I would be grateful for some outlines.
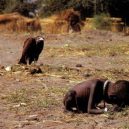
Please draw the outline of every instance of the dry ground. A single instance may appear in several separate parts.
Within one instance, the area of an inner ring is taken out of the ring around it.
[[[119,33],[118,34],[105,31],[87,31],[80,33],[64,34],[60,35],[50,34],[45,35],[45,46],[44,50],[40,56],[38,63],[43,72],[38,74],[30,74],[30,70],[34,66],[22,66],[16,65],[21,54],[23,42],[30,34],[26,33],[22,34],[6,34],[1,32],[0,37],[0,103],[0,129],[44,129],[111,129],[129,129],[129,108],[124,109],[124,111],[116,113],[109,112],[105,114],[97,115],[82,114],[64,113],[62,100],[65,93],[68,89],[77,83],[93,77],[105,77],[113,81],[120,79],[128,79],[129,75],[129,37]],[[4,70],[7,66],[11,66],[12,70],[8,72]],[[81,67],[76,67],[80,65]]]

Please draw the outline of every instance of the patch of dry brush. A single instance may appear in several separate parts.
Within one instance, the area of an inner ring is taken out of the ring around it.
[[[31,19],[24,17],[17,13],[9,13],[11,14],[6,14],[0,15],[0,30],[3,31],[14,31],[18,32],[27,31],[39,31],[41,30],[41,26],[39,20],[37,19]]]
[[[80,18],[80,14],[72,9],[68,9],[68,10],[63,11],[59,13],[48,18],[46,18],[42,20],[41,19],[41,23],[43,27],[45,32],[48,33],[67,33],[71,31],[74,32],[80,32],[84,24],[83,23]]]

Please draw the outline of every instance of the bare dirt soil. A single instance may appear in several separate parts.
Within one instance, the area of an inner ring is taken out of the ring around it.
[[[32,74],[31,71],[36,67],[32,65],[30,66],[21,66],[17,65],[18,59],[20,58],[22,50],[23,42],[30,34],[27,33],[21,34],[12,33],[14,34],[1,33],[0,36],[0,129],[67,129],[129,129],[129,107],[125,108],[122,112],[108,112],[104,114],[98,115],[84,114],[64,113],[63,111],[64,109],[62,101],[64,95],[70,87],[82,81],[95,77],[102,77],[107,78],[113,81],[120,79],[124,79],[128,80],[129,76],[129,37],[125,36],[121,33],[113,33],[105,31],[99,31],[95,30],[93,31],[87,31],[79,33],[63,34],[49,34],[45,35],[45,47],[39,58],[38,65],[41,69],[43,73],[38,73]]]

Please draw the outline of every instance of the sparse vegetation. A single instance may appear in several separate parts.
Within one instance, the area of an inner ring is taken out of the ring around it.
[[[0,18],[0,29],[2,33],[0,35],[0,98],[0,128],[29,128],[33,129],[38,128],[82,128],[105,128],[109,129],[114,128],[129,129],[128,119],[129,115],[129,109],[127,106],[122,112],[110,112],[100,115],[79,114],[71,113],[64,113],[63,97],[67,90],[71,88],[73,85],[94,77],[103,77],[113,81],[121,79],[129,80],[129,62],[128,58],[129,54],[129,40],[128,36],[123,36],[123,34],[116,34],[106,31],[100,31],[96,30],[92,31],[83,31],[80,33],[74,33],[68,34],[69,31],[69,18],[70,10],[79,12],[73,12],[78,16],[77,20],[80,27],[84,26],[87,17],[94,17],[94,24],[97,29],[109,29],[111,24],[111,17],[122,17],[116,21],[124,20],[128,23],[128,14],[129,0],[119,1],[121,0],[97,0],[99,1],[91,0],[39,0],[33,4],[23,3],[23,0],[0,0]],[[41,31],[42,26],[45,33],[45,46],[43,53],[39,58],[38,64],[42,72],[36,73],[38,72],[31,73],[31,69],[36,66],[28,66],[14,65],[18,60],[22,47],[23,40],[27,37],[33,35],[32,32],[36,31],[35,35],[41,35],[40,31]],[[29,13],[31,12],[36,13],[40,15],[33,15],[36,16],[44,17],[52,15],[53,16],[42,19],[37,18],[31,19],[26,17],[30,17]],[[16,34],[8,34],[4,32],[6,29],[12,32],[16,32]],[[29,115],[36,116],[36,119],[28,120]],[[9,65],[10,70],[6,71],[6,65]],[[11,13],[15,11],[21,13]],[[53,34],[46,34],[48,32]],[[25,32],[23,33],[17,33],[18,32]],[[61,34],[66,32],[67,34]],[[57,35],[54,33],[60,33]]]
[[[66,91],[66,88],[60,88],[52,86],[52,87],[43,88],[35,90],[36,89],[23,89],[17,90],[12,93],[10,93],[4,98],[3,99],[7,101],[9,104],[10,102],[10,108],[14,110],[18,108],[19,108],[19,111],[21,111],[20,108],[22,108],[27,107],[24,109],[28,108],[27,112],[32,110],[39,110],[43,108],[48,109],[48,108],[50,109],[58,105],[62,102],[62,97]],[[23,112],[26,113],[26,111]]]
[[[109,16],[105,14],[98,14],[100,15],[95,15],[94,18],[94,24],[95,28],[100,29],[106,30],[110,30],[111,26],[111,20]]]
[[[65,46],[61,48],[56,47],[54,48],[48,47],[44,48],[48,51],[49,51],[50,55],[48,56],[56,57],[58,56],[67,57],[71,55],[74,56],[78,56],[82,57],[80,56],[84,57],[83,56],[87,57],[96,56],[103,56],[107,57],[109,56],[124,55],[128,55],[128,45],[124,43],[120,42],[119,43],[117,46],[111,45],[110,46],[106,44],[99,44],[96,46],[93,44],[88,44],[84,46],[83,44],[83,46],[75,47],[70,46],[66,47]]]
[[[12,14],[8,14],[0,15],[0,29],[5,31],[18,32],[22,32],[26,31],[28,32],[35,31],[41,31],[41,25],[38,19],[32,19],[26,18],[22,16],[17,13],[10,13]]]
[[[16,65],[10,65],[17,62],[16,55],[18,55],[17,58],[21,54],[18,49],[22,48],[20,44],[29,34],[9,34],[5,33],[0,35],[1,39],[0,48],[0,55],[6,55],[1,58],[1,63],[5,63],[0,67],[0,99],[1,103],[0,107],[1,111],[0,113],[2,122],[0,126],[3,128],[5,127],[10,128],[32,128],[39,127],[49,128],[53,127],[58,129],[59,128],[89,128],[93,127],[98,128],[103,128],[106,124],[107,129],[114,128],[128,128],[128,123],[129,107],[125,108],[122,112],[108,112],[104,114],[98,115],[81,114],[69,113],[64,112],[63,97],[67,90],[76,84],[86,80],[90,78],[99,77],[107,78],[113,81],[121,79],[125,79],[128,80],[129,75],[129,71],[128,67],[129,65],[128,54],[129,56],[128,43],[129,37],[126,37],[121,34],[116,34],[106,31],[99,31],[97,30],[93,31],[87,31],[82,33],[62,34],[57,35],[55,34],[45,34],[46,42],[45,48],[43,52],[39,58],[38,66],[42,71],[41,73],[37,73],[31,74],[30,70],[37,66],[31,65],[32,66]],[[12,69],[10,71],[6,71],[6,66],[3,65],[6,64]],[[11,60],[7,60],[10,56]],[[9,57],[5,56],[8,55]]]

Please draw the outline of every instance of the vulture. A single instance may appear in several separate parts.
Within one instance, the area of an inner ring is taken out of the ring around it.
[[[19,64],[30,64],[34,61],[35,62],[37,62],[40,54],[42,51],[44,47],[44,38],[39,36],[35,37],[31,37],[27,38],[24,42],[22,54],[20,59],[18,63]]]

